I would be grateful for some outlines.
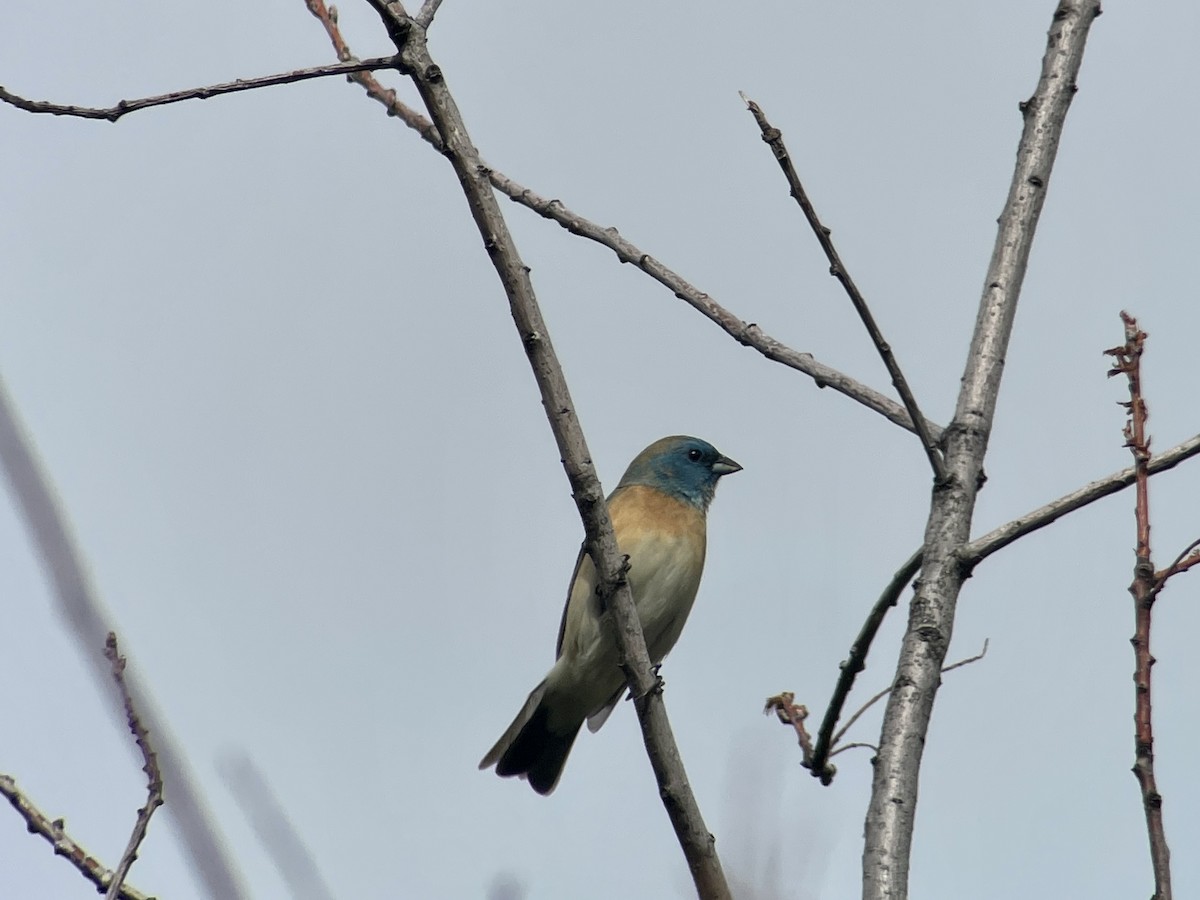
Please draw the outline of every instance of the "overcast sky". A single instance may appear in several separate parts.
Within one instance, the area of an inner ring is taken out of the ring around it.
[[[221,760],[244,753],[262,769],[338,898],[469,898],[509,885],[526,898],[688,897],[693,891],[627,705],[596,735],[582,734],[553,797],[475,767],[548,667],[581,528],[505,301],[448,164],[353,85],[334,78],[136,113],[114,124],[0,111],[0,372],[53,480],[124,649],[185,747],[253,898],[290,896],[220,774]],[[1017,103],[1033,92],[1054,3],[509,3],[445,0],[429,42],[487,162],[627,236],[749,322],[882,390],[889,381],[811,236],[737,91],[756,99],[785,135],[803,179],[931,419],[949,419],[1021,124]],[[856,897],[871,754],[846,752],[828,789],[801,770],[793,735],[761,712],[764,698],[785,689],[820,711],[867,608],[922,536],[931,478],[917,440],[876,415],[747,349],[615,256],[506,201],[605,487],[648,442],[674,432],[703,436],[746,468],[722,483],[710,515],[708,567],[690,623],[663,669],[668,709],[694,789],[740,898]],[[925,756],[912,876],[913,897],[1147,897],[1153,889],[1139,794],[1132,774],[1132,494],[1098,503],[988,560],[965,586],[950,656],[989,655],[944,679]],[[1104,378],[1124,307],[1150,332],[1144,375],[1156,450],[1198,432],[1195,257],[1198,240],[1197,5],[1110,2],[1093,29],[1018,313],[974,534],[1129,463],[1121,441],[1123,382]],[[0,37],[0,85],[27,97],[90,105],[332,61],[327,38],[300,0],[51,4],[9,0]],[[0,768],[101,860],[115,866],[145,792],[140,761],[61,622],[24,527],[6,493],[0,511],[1,681],[5,703]],[[1157,756],[1178,897],[1200,896],[1198,725],[1200,574],[1173,582],[1155,611]],[[0,861],[5,897],[67,899],[96,893],[12,812],[0,809]],[[1200,533],[1198,461],[1152,483],[1155,559],[1163,566]],[[130,883],[165,900],[204,898],[168,813],[157,815]],[[851,707],[889,682],[904,612],[886,624]],[[345,0],[341,24],[360,57],[391,52],[367,5]],[[878,709],[851,736],[877,740]]]

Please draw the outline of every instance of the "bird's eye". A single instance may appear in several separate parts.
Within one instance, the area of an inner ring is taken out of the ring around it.
[[[688,452],[688,459],[694,462],[698,461],[702,458],[702,454],[700,450],[696,449],[693,449]]]

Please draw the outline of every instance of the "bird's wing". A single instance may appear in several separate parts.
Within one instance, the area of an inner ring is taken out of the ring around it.
[[[566,632],[571,601],[580,571],[587,556],[585,542],[580,549],[574,569],[569,583],[568,594],[565,602],[556,645],[556,659],[561,658],[564,638]]]

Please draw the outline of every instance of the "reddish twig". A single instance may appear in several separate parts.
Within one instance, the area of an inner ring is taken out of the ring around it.
[[[147,788],[148,792],[146,805],[139,809],[133,832],[116,869],[106,895],[106,900],[116,900],[120,895],[122,884],[138,854],[138,850],[145,836],[151,817],[156,809],[163,804],[163,782],[156,754],[149,743],[149,733],[139,718],[125,678],[126,659],[119,652],[116,635],[110,631],[106,639],[105,656],[111,665],[113,677],[122,698],[129,728],[142,755],[144,763],[143,770],[148,780]]]
[[[771,149],[788,182],[791,195],[797,202],[830,263],[830,272],[841,284],[874,344],[886,368],[921,441],[937,483],[942,483],[946,476],[944,462],[939,448],[926,427],[915,398],[889,344],[884,338],[864,298],[842,261],[832,241],[830,229],[822,224],[793,165],[780,130],[772,126],[757,103],[742,93],[740,95],[759,126],[763,140]]]
[[[66,831],[63,819],[52,819],[36,807],[18,787],[14,779],[7,775],[0,774],[0,792],[24,820],[28,831],[41,836],[53,847],[55,854],[64,858],[71,864],[100,891],[104,891],[114,884],[114,872],[107,868],[70,837]],[[123,900],[156,900],[126,884],[120,888],[119,897]]]
[[[0,86],[0,100],[29,113],[57,115],[115,122],[125,115],[143,109],[196,99],[203,100],[222,95],[335,75],[347,75],[366,70],[397,68],[396,57],[384,57],[361,61],[345,62],[248,79],[244,79],[131,100],[121,100],[115,106],[104,108],[84,107],[31,100],[12,93]]]
[[[1133,770],[1142,794],[1156,888],[1153,900],[1171,900],[1170,852],[1166,841],[1162,810],[1162,797],[1157,787],[1154,767],[1151,686],[1152,668],[1156,661],[1151,652],[1152,605],[1166,580],[1196,545],[1192,545],[1179,556],[1173,565],[1159,574],[1155,573],[1151,557],[1149,503],[1148,495],[1150,440],[1146,432],[1147,409],[1142,392],[1140,362],[1147,334],[1139,329],[1135,318],[1122,310],[1125,344],[1105,351],[1116,360],[1108,375],[1126,375],[1131,399],[1121,404],[1129,413],[1122,433],[1134,459],[1136,494],[1136,539],[1134,577],[1129,589],[1135,605],[1135,634],[1131,640],[1135,655],[1135,761]]]
[[[803,724],[809,713],[807,707],[802,705],[795,705],[794,700],[795,696],[793,692],[784,692],[766,700],[763,712],[767,714],[775,712],[780,722],[786,725],[790,725],[795,731],[802,751],[802,758],[809,761],[812,757],[813,749],[811,738]]]

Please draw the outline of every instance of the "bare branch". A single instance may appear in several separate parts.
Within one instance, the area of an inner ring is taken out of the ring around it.
[[[930,434],[913,394],[889,344],[884,338],[865,300],[841,259],[832,241],[830,229],[822,224],[797,174],[780,130],[772,126],[758,104],[742,93],[741,97],[754,117],[761,131],[763,140],[770,147],[788,182],[791,195],[797,202],[830,263],[830,273],[843,287],[875,346],[887,370],[920,439],[937,483],[944,481],[945,471],[940,451]]]
[[[119,715],[124,716],[123,702],[111,688],[111,671],[95,650],[113,629],[86,573],[84,564],[50,486],[21,427],[3,384],[0,380],[0,458],[15,499],[50,579],[55,601],[92,672]],[[227,900],[241,900],[247,896],[199,793],[195,789],[185,757],[133,673],[125,673],[126,682],[147,729],[156,734],[157,751],[166,780],[171,783],[173,792],[169,813],[179,827],[194,870],[204,882],[209,894]]]
[[[1147,335],[1139,328],[1135,318],[1122,310],[1125,344],[1105,351],[1116,360],[1108,375],[1125,374],[1131,400],[1121,404],[1129,413],[1122,433],[1134,459],[1136,494],[1135,506],[1136,538],[1134,577],[1128,589],[1134,600],[1135,633],[1131,641],[1135,656],[1135,761],[1133,770],[1141,792],[1155,882],[1154,900],[1172,900],[1170,858],[1162,812],[1163,800],[1156,783],[1153,748],[1154,740],[1152,713],[1152,670],[1156,661],[1151,650],[1152,612],[1157,596],[1169,574],[1158,577],[1152,564],[1148,466],[1150,440],[1146,430],[1148,412],[1142,391],[1140,363]],[[1164,572],[1168,573],[1197,545],[1193,544]]]
[[[586,534],[585,546],[599,575],[601,603],[611,612],[623,670],[634,698],[647,749],[665,807],[672,822],[701,897],[725,900],[731,896],[715,850],[715,842],[704,822],[692,792],[672,734],[625,573],[625,562],[619,553],[603,493],[529,277],[502,214],[490,181],[442,72],[429,54],[424,31],[397,0],[368,0],[381,17],[399,53],[404,70],[410,75],[445,143],[444,154],[454,168],[487,251],[508,297],[511,313],[532,368]]]
[[[955,413],[943,440],[947,481],[934,487],[925,533],[922,567],[902,644],[893,689],[887,700],[865,828],[863,863],[864,900],[906,900],[921,760],[947,648],[951,639],[958,596],[967,573],[958,555],[970,537],[971,522],[1017,304],[1066,115],[1077,88],[1076,82],[1089,29],[1100,10],[1099,0],[1059,0],[1049,33],[1039,81],[1033,96],[1020,107],[1025,120],[1009,194],[999,219],[998,232],[984,284]]]
[[[311,852],[297,833],[284,809],[257,766],[247,757],[240,755],[225,760],[221,768],[227,784],[288,888],[292,897],[308,900],[333,900],[334,895],[321,873]]]
[[[1162,589],[1168,579],[1176,575],[1187,571],[1194,566],[1200,563],[1200,539],[1196,539],[1179,554],[1170,566],[1155,573],[1155,580],[1153,591],[1155,595]]]
[[[64,858],[69,862],[100,891],[106,890],[113,882],[114,872],[105,867],[90,853],[73,840],[66,831],[64,822],[61,818],[52,820],[35,806],[18,787],[14,779],[6,774],[0,774],[0,792],[26,822],[27,830],[46,839],[53,848],[55,854]],[[123,900],[156,900],[128,885],[123,885],[118,896]]]
[[[116,635],[109,631],[105,646],[105,656],[111,665],[113,677],[122,698],[128,724],[144,760],[143,771],[146,775],[148,795],[146,805],[139,810],[132,834],[106,893],[106,900],[116,900],[120,896],[121,888],[133,863],[137,859],[139,847],[144,839],[150,819],[156,809],[163,804],[163,782],[156,755],[149,742],[149,736],[138,715],[125,678],[126,659],[120,655]]]
[[[227,94],[336,75],[346,75],[367,70],[395,69],[398,63],[393,56],[317,67],[189,89],[131,100],[121,100],[114,107],[96,108],[59,104],[47,101],[33,101],[12,93],[0,86],[0,100],[27,112],[38,114],[47,114],[115,122],[126,114],[143,109],[171,104],[194,99],[204,100]]]
[[[833,747],[838,747],[843,737],[858,719],[877,702],[885,697],[891,692],[893,688],[889,687],[874,695],[850,717],[846,723],[833,737],[831,743]],[[953,670],[973,663],[983,659],[987,652],[989,643],[986,639],[980,653],[943,667],[941,671],[943,675]],[[835,749],[829,754],[832,756],[841,751]]]
[[[1136,470],[1131,466],[1088,484],[1024,515],[972,541],[961,549],[959,556],[965,565],[972,566],[1025,535],[1051,524],[1059,518],[1112,494],[1119,492],[1135,482]],[[1168,470],[1200,453],[1200,434],[1162,453],[1151,457],[1147,464],[1147,472],[1152,475]]]
[[[443,0],[426,0],[416,17],[416,22],[423,28],[428,29],[432,22]]]
[[[571,233],[588,239],[613,251],[622,263],[632,264],[717,325],[739,343],[755,350],[765,357],[809,376],[819,388],[830,387],[909,431],[917,432],[905,408],[888,397],[815,359],[811,354],[794,350],[769,335],[756,324],[745,322],[654,257],[620,235],[615,227],[604,227],[583,217],[564,206],[560,200],[543,197],[481,161],[481,165],[492,185],[514,201],[558,224]],[[399,100],[394,90],[384,88],[370,73],[359,73],[348,77],[365,88],[369,97],[384,105],[390,115],[398,118],[441,153],[445,149],[437,129],[429,120]],[[306,0],[307,7],[322,23],[340,59],[354,58],[323,0]],[[932,442],[940,441],[943,428],[926,419],[924,426]]]

